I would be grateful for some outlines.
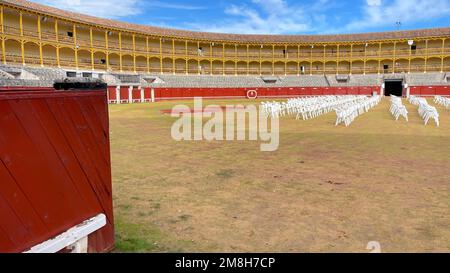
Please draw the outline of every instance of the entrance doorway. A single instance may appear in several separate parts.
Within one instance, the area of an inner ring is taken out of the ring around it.
[[[400,97],[403,96],[403,81],[401,80],[388,80],[390,81],[385,81],[385,96],[389,96],[392,95]]]

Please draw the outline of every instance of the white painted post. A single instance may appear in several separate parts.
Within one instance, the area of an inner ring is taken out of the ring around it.
[[[143,103],[145,102],[144,91],[144,87],[143,89],[140,85],[139,87],[140,91],[140,102]]]
[[[122,87],[118,86],[116,88],[116,103],[119,104],[121,103],[120,90],[120,88]]]
[[[151,102],[155,102],[155,91],[152,87],[151,92]]]
[[[129,96],[128,101],[129,103],[133,103],[133,91],[132,93],[133,89],[133,86],[129,86],[128,92],[129,90]]]

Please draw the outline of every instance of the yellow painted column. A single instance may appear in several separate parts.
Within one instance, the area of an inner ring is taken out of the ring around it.
[[[132,37],[133,49],[133,68],[135,74],[137,70],[136,67],[136,49],[135,36],[133,33]]]
[[[285,54],[284,58],[285,56],[284,65],[285,63],[284,67],[285,73],[285,77],[287,74],[287,57],[288,59],[287,45],[285,45]]]
[[[259,49],[259,74],[262,75],[262,46],[263,48],[262,44]]]
[[[225,44],[223,44],[222,60],[223,64],[222,62],[223,68],[223,75],[225,75]]]
[[[123,71],[122,54],[122,36],[120,31],[118,35],[119,41],[119,67],[121,72]]]
[[[41,23],[41,16],[38,15],[37,18],[38,34],[39,40],[39,50],[40,58],[40,62],[41,68],[44,64],[43,63],[43,56],[42,43],[41,38],[42,40]]]
[[[59,20],[55,19],[55,26],[54,24],[55,32],[56,46],[56,55],[58,68],[60,68],[60,50],[59,43],[58,26],[58,21]]]
[[[213,72],[213,47],[211,42],[210,44],[210,73],[212,76]]]
[[[21,11],[19,13],[19,26],[21,38],[23,35],[23,15]],[[21,41],[21,50],[22,64],[25,65],[25,57],[24,42],[22,38]]]
[[[235,64],[235,75],[238,75],[238,55],[237,44],[235,44],[235,60],[234,58]]]
[[[310,75],[312,75],[312,71],[313,59],[313,51],[314,45],[311,45],[310,58]]]
[[[408,65],[408,74],[410,74],[411,70],[411,64],[412,50],[412,46],[409,46],[409,50]]]
[[[352,75],[352,71],[353,65],[352,67],[353,61],[353,44],[351,44],[350,53],[350,73],[348,74]]]
[[[176,74],[176,68],[175,53],[175,41],[176,40],[172,39],[172,54],[173,70],[173,74]]]
[[[2,6],[0,6],[0,19],[1,29],[1,33],[4,34],[4,18],[3,11],[4,11]]]
[[[3,7],[0,7],[0,17],[1,29],[1,33],[4,34],[4,22],[3,11]],[[6,39],[2,38],[2,48],[3,64],[6,64],[6,55],[5,44],[5,40]]]
[[[340,53],[340,46],[338,43],[337,47],[337,51],[336,66],[336,75],[339,75],[339,69]]]
[[[19,13],[19,23],[20,35],[23,36],[23,15],[21,11]]]
[[[164,73],[163,68],[163,58],[162,43],[162,38],[160,38],[160,73],[162,74]]]
[[[326,45],[324,45],[323,56],[323,73],[325,76],[326,72]]]
[[[150,73],[150,65],[149,50],[149,39],[147,35],[146,40],[146,52],[147,68],[147,73]]]
[[[380,72],[381,68],[381,59],[380,59],[381,57],[382,43],[379,43],[379,47],[378,56],[379,60],[378,61],[378,74],[380,74],[381,70]]]
[[[93,39],[93,30],[91,26],[90,28],[90,45],[91,49],[90,47],[91,55],[91,67],[93,71],[95,69],[94,60],[94,56]]]
[[[447,39],[443,38],[445,39],[442,39],[442,44],[441,55],[442,53],[441,58],[441,73],[443,73],[444,69],[444,59],[445,55],[444,57],[445,41]]]
[[[429,54],[428,53],[428,38],[426,41],[426,51],[425,64],[424,73],[427,73],[428,59]]]
[[[109,45],[108,32],[110,32],[106,30],[105,33],[105,40],[106,56],[106,69],[108,72],[110,68],[109,65],[110,65],[109,62]]]
[[[396,54],[396,42],[394,42],[394,51],[393,66],[393,74],[395,74],[395,68]]]
[[[198,67],[197,71],[198,69],[198,73],[199,75],[201,74],[200,63],[200,54],[197,54],[197,59]],[[201,43],[197,42],[197,47],[199,53],[200,44]]]
[[[297,56],[297,76],[299,76],[301,72],[300,69],[300,45],[298,45]]]
[[[22,63],[23,65],[27,64],[25,62],[25,51],[24,46],[24,42],[22,39],[21,44],[21,51]]]
[[[275,73],[275,45],[272,45],[272,74],[274,77]]]
[[[75,60],[76,68],[78,71],[79,66],[78,59],[78,52],[77,39],[76,26],[74,23],[73,28],[73,34],[75,49]]]
[[[363,74],[366,75],[366,66],[367,52],[367,48],[368,44],[365,44],[364,47],[364,55],[363,70]]]
[[[249,46],[248,43],[246,47],[247,63],[247,75],[251,74],[250,73],[250,68],[249,63],[250,65],[249,50]]]
[[[185,74],[188,75],[189,73],[189,66],[188,59],[189,61],[188,54],[188,42],[186,39],[185,44],[185,69],[186,67]]]

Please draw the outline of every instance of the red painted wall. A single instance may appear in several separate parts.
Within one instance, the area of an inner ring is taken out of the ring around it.
[[[33,92],[0,92],[0,157],[0,252],[22,252],[37,244],[41,243],[100,213],[107,215],[107,225],[89,237],[89,252],[103,252],[111,250],[114,245],[110,152],[108,111],[105,91]]]
[[[437,95],[444,96],[449,96],[450,94],[450,86],[412,86],[410,89],[410,93],[411,95],[422,96],[433,96]]]
[[[300,96],[323,95],[371,95],[373,91],[379,93],[379,87],[271,87],[269,88],[154,88],[155,92],[155,96],[157,100],[172,99],[181,99],[197,97],[214,98],[245,98],[248,90],[257,90],[259,98],[268,97],[293,97]],[[150,90],[150,88],[146,88],[146,90]]]

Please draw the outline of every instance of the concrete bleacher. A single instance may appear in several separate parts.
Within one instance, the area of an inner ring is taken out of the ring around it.
[[[393,74],[342,75],[329,75],[273,76],[269,78],[261,76],[190,75],[157,74],[115,73],[95,73],[95,77],[99,77],[109,85],[114,86],[120,85],[127,86],[131,85],[144,87],[185,88],[192,88],[201,87],[205,88],[250,87],[317,87],[380,86],[387,79],[401,79],[410,86],[441,85],[449,85],[448,73],[415,73],[407,74],[403,73]],[[54,80],[66,77],[69,70],[54,68],[46,68],[4,65],[0,64],[0,86],[17,86],[52,87]],[[71,71],[79,75],[84,73]]]
[[[448,85],[448,83],[446,80],[445,73],[413,73],[406,75],[406,81],[409,85],[414,86],[438,85]]]

